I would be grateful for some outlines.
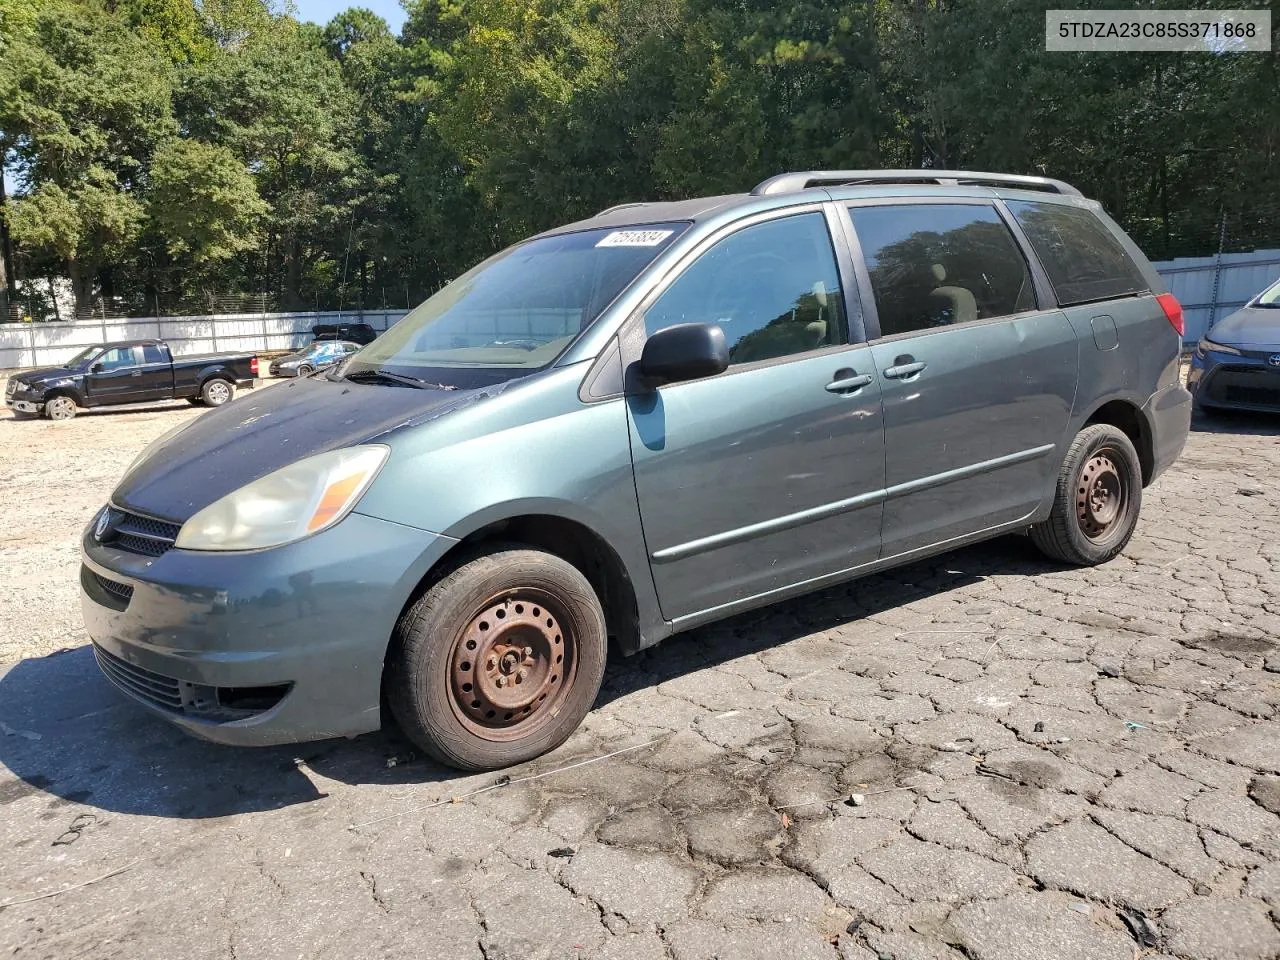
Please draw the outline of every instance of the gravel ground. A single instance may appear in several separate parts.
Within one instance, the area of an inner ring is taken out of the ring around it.
[[[1062,570],[1037,558],[1025,540],[1005,538],[702,629],[610,667],[604,692],[585,725],[564,748],[497,781],[491,776],[460,777],[418,758],[392,735],[250,752],[196,743],[120,699],[99,675],[79,636],[75,538],[144,443],[199,411],[185,406],[83,416],[67,423],[0,421],[4,587],[0,602],[0,956],[160,958],[619,958],[1034,960],[1040,958],[1258,960],[1280,957],[1280,420],[1237,419],[1197,423],[1183,460],[1147,493],[1140,530],[1124,556],[1098,570]]]

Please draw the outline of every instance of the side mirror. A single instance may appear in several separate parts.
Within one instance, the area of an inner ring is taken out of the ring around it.
[[[648,337],[643,349],[639,364],[641,374],[653,385],[691,380],[716,375],[726,370],[729,364],[729,354],[724,332],[717,323],[686,323],[665,328]]]
[[[103,371],[104,367],[103,363],[97,362],[92,364],[90,368],[90,373],[99,373]]]

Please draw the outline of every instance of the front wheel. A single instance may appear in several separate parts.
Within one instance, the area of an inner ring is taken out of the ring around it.
[[[205,382],[201,390],[200,398],[206,406],[213,407],[220,406],[230,401],[234,395],[234,386],[224,379],[214,378]]]
[[[1050,558],[1077,565],[1097,565],[1114,558],[1125,546],[1133,534],[1140,512],[1142,492],[1142,474],[1140,462],[1133,444],[1123,432],[1111,425],[1097,424],[1084,428],[1072,441],[1059,474],[1051,513],[1047,521],[1031,526],[1030,535],[1037,547]]]
[[[75,400],[68,396],[62,395],[54,397],[46,402],[44,411],[49,420],[60,421],[69,420],[76,416],[77,408]]]
[[[562,744],[578,726],[594,702],[601,683],[606,655],[606,628],[600,604],[588,580],[572,565],[553,555],[512,545],[468,560],[433,585],[401,618],[388,665],[387,690],[389,707],[405,734],[429,755],[448,765],[469,770],[496,769],[532,759]]]
[[[315,372],[315,368],[308,364],[303,364],[298,367],[296,376],[300,378],[310,376]]]

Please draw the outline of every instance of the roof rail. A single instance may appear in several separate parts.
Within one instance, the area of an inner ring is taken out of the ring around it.
[[[612,212],[629,208],[648,206],[648,201],[632,202],[621,203],[604,209],[593,215],[593,218],[603,216]]]
[[[756,186],[750,193],[755,196],[793,192],[814,187],[850,185],[929,183],[952,186],[959,185],[981,185],[1004,186],[1058,193],[1069,196],[1083,196],[1078,189],[1062,181],[1045,177],[979,172],[915,169],[884,170],[813,171],[784,173],[767,179]]]

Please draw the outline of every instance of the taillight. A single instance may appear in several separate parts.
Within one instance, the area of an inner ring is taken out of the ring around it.
[[[257,356],[251,358],[250,365],[250,373],[256,378],[259,372],[259,364]]]
[[[1184,335],[1185,327],[1182,307],[1176,297],[1169,292],[1156,296],[1157,300],[1170,324],[1176,331],[1180,337]]]

